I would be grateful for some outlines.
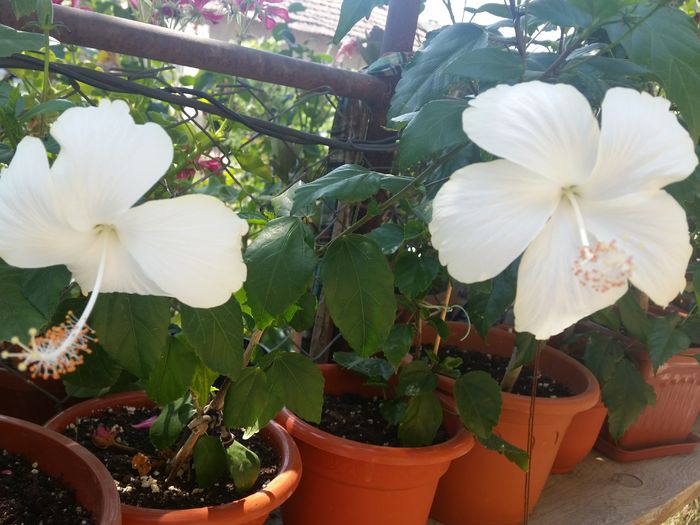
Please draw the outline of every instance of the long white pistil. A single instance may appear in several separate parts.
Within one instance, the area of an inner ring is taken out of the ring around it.
[[[33,377],[39,376],[45,379],[51,378],[58,379],[60,375],[74,371],[76,366],[82,363],[84,358],[83,354],[91,352],[87,343],[97,340],[92,336],[93,331],[86,323],[96,302],[102,283],[105,271],[107,252],[107,239],[104,238],[100,260],[92,293],[80,317],[76,320],[71,311],[66,317],[66,321],[57,326],[49,328],[45,334],[37,337],[35,328],[29,331],[30,338],[29,345],[24,345],[17,337],[13,338],[11,342],[21,348],[22,352],[11,352],[5,351],[0,355],[3,359],[16,358],[22,360],[17,369],[30,371]]]

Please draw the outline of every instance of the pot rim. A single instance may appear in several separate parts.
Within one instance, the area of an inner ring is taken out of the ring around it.
[[[441,461],[450,461],[467,453],[474,446],[474,437],[460,424],[456,433],[443,443],[421,447],[394,447],[366,444],[333,435],[317,428],[298,417],[285,407],[276,418],[278,422],[283,425],[293,437],[324,451],[357,460],[386,465],[420,465],[431,464]],[[445,412],[456,413],[450,397],[440,392],[436,391]],[[325,367],[341,369],[338,364],[320,364],[321,368]]]
[[[157,509],[121,504],[123,519],[138,517],[141,522],[160,523],[204,523],[217,516],[224,516],[230,521],[245,516],[246,523],[269,513],[289,498],[299,484],[302,470],[301,457],[295,443],[283,427],[271,420],[268,425],[261,430],[275,443],[274,447],[279,456],[280,466],[278,474],[262,489],[246,497],[219,505],[186,509]],[[145,391],[135,391],[115,394],[82,402],[61,412],[46,423],[46,427],[60,432],[77,418],[86,416],[100,410],[122,406],[132,406],[143,407],[156,405],[146,396]]]
[[[97,525],[113,523],[121,523],[122,512],[118,494],[111,475],[104,465],[93,454],[76,442],[71,439],[48,428],[23,420],[0,414],[0,447],[12,453],[23,455],[29,459],[40,463],[39,469],[46,474],[55,478],[73,490],[76,498],[81,505],[87,509],[92,507],[84,503],[85,495],[81,498],[75,487],[64,474],[55,471],[51,467],[46,470],[41,468],[43,460],[37,458],[36,450],[45,450],[45,447],[53,445],[60,447],[63,453],[62,457],[73,465],[77,462],[84,464],[91,470],[95,472],[96,483],[91,490],[91,499],[95,501],[94,493],[99,492],[101,502],[102,516],[92,516]],[[13,447],[6,445],[4,440],[10,435],[9,429],[17,429],[25,434],[36,436],[37,444],[39,448],[26,451],[13,449]],[[73,471],[74,466],[68,470]]]

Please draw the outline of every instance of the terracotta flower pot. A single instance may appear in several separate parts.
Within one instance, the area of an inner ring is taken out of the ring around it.
[[[454,461],[445,475],[440,481],[430,516],[447,525],[515,525],[523,522],[525,473],[504,457],[477,444],[470,453]],[[554,378],[576,394],[570,397],[537,399],[534,424],[534,448],[530,462],[531,478],[529,511],[534,508],[551,470],[560,445],[573,416],[594,406],[600,394],[598,385],[593,375],[580,363],[561,352],[546,346],[542,351],[540,364],[542,373]],[[528,422],[530,409],[530,397],[503,392],[502,414],[494,433],[522,449],[527,449]],[[465,341],[458,340],[465,334],[464,323],[450,323],[450,336],[443,344],[460,347],[465,350],[487,352],[506,357],[511,356],[515,335],[502,328],[491,328],[486,343],[473,330]],[[439,387],[447,392],[452,392],[455,380],[441,376]]]
[[[111,475],[98,459],[85,449],[70,439],[53,431],[29,422],[5,416],[0,416],[0,448],[27,457],[30,461],[39,463],[38,468],[44,473],[62,481],[73,490],[80,505],[89,511],[97,525],[120,525],[121,519],[119,497]],[[46,505],[51,502],[41,502]]]
[[[61,381],[53,380],[32,379],[26,374],[18,375],[0,366],[0,414],[22,419],[41,424],[60,411],[61,401],[67,396]]]
[[[600,433],[607,414],[607,409],[600,398],[597,403],[591,408],[575,415],[565,434],[554,463],[551,472],[557,474],[570,473],[592,450]]]
[[[279,473],[265,488],[247,497],[222,505],[180,510],[151,509],[122,504],[123,525],[171,524],[186,525],[263,525],[271,511],[280,506],[292,493],[298,485],[301,475],[301,464],[299,452],[294,442],[284,429],[273,421],[260,432],[270,440],[281,461]],[[60,432],[79,417],[84,417],[108,408],[115,408],[128,406],[141,407],[151,407],[155,405],[146,397],[145,392],[131,392],[111,395],[106,397],[87,401],[74,406],[62,412],[48,422],[45,426]]]
[[[284,525],[425,525],[437,483],[453,459],[467,453],[473,445],[473,438],[459,423],[455,415],[450,416],[450,400],[444,395],[442,401],[446,411],[445,428],[453,437],[441,444],[418,448],[388,447],[368,445],[334,436],[309,425],[285,409],[276,418],[293,436],[299,447],[304,465],[304,475],[297,491],[282,508]],[[320,365],[325,381],[325,392],[330,394],[355,393],[368,396],[378,394],[378,389],[364,386],[361,378],[335,365]]]

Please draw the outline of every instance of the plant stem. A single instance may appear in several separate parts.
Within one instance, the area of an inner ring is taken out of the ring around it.
[[[546,342],[539,340],[536,343],[536,350],[533,367],[533,373],[530,396],[530,408],[528,422],[527,453],[530,462],[530,466],[525,473],[524,514],[524,525],[528,525],[529,521],[530,491],[532,467],[532,454],[534,443],[534,430],[535,408],[537,393],[537,387],[540,363],[541,352]]]
[[[50,59],[50,28],[44,28],[44,49],[43,72],[43,85],[41,99],[42,104],[48,100],[50,91],[50,79],[49,75]],[[46,118],[44,113],[40,117],[40,136],[44,138],[46,129]]]
[[[445,299],[443,303],[443,308],[440,314],[440,319],[444,322],[446,318],[447,310],[450,303],[453,288],[450,280],[448,284],[445,294]],[[437,333],[434,344],[433,349],[433,354],[438,355],[439,347],[441,342],[441,338],[439,333]]]

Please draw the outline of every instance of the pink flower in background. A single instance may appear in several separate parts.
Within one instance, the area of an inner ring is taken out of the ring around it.
[[[345,59],[351,58],[356,50],[359,44],[357,37],[346,35],[341,41],[337,52],[334,58],[334,63],[339,65],[343,63]]]
[[[269,4],[279,3],[283,0],[235,0],[236,4],[241,12],[254,11],[259,19],[265,26],[267,30],[273,29],[279,22],[289,22],[289,14],[287,8],[271,6]]]
[[[71,7],[75,8],[78,7],[80,8],[80,0],[71,0]],[[54,4],[58,4],[58,5],[62,4],[64,0],[52,0],[53,5]],[[89,8],[85,7],[81,8],[84,9],[90,10]]]
[[[223,166],[222,160],[218,159],[210,159],[202,158],[201,156],[197,156],[195,160],[198,165],[202,168],[211,172],[216,172],[220,171]]]

